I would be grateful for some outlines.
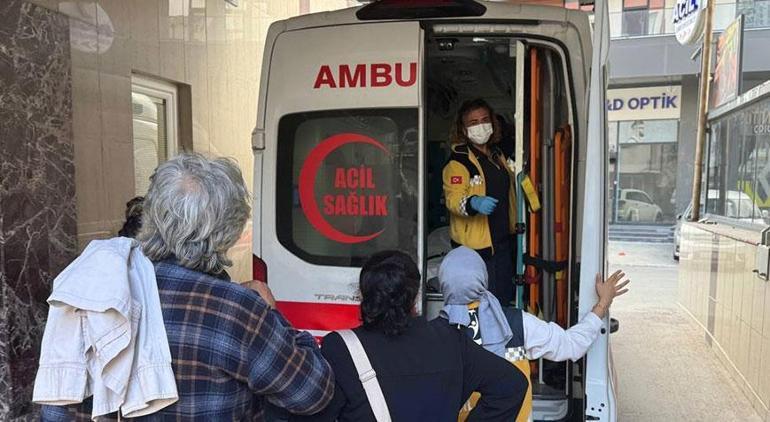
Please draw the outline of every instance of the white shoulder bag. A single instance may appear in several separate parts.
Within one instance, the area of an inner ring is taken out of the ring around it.
[[[391,422],[390,414],[375,372],[358,337],[352,330],[341,330],[336,332],[338,332],[346,345],[351,356],[370,405],[377,422]]]

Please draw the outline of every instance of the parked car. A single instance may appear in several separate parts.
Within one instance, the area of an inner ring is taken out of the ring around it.
[[[650,199],[649,195],[644,191],[633,189],[621,189],[618,204],[618,214],[619,220],[633,222],[661,222],[663,215],[661,208]]]
[[[745,224],[766,225],[770,216],[769,210],[762,210],[754,202],[749,195],[743,192],[731,190],[727,192],[727,196],[725,206],[725,216]],[[681,232],[682,221],[691,220],[692,210],[692,202],[689,203],[683,214],[678,215],[674,230],[674,245],[673,258],[678,261],[680,256]],[[717,208],[717,204],[719,200],[719,190],[713,189],[709,189],[707,196],[709,205],[706,212],[714,212]],[[701,213],[704,212],[704,199],[702,196],[701,201]]]

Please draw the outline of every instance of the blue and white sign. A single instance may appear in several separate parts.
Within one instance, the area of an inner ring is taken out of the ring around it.
[[[653,87],[613,89],[607,90],[607,108],[609,121],[657,120],[666,119],[679,119],[681,103],[681,86],[657,86]]]
[[[673,23],[676,37],[680,44],[686,45],[693,44],[699,40],[703,33],[708,4],[708,0],[677,0],[673,13]]]

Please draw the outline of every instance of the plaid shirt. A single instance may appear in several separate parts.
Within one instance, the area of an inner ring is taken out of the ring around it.
[[[234,421],[264,421],[264,400],[296,414],[312,414],[324,408],[334,393],[334,382],[331,368],[323,358],[313,338],[309,333],[296,331],[277,311],[271,310],[256,292],[232,282],[178,266],[172,259],[155,263],[162,312],[170,348],[179,397],[178,402],[156,413],[132,420],[155,421],[181,420]],[[41,421],[56,421],[91,420],[90,399],[81,404],[68,406],[43,406]]]

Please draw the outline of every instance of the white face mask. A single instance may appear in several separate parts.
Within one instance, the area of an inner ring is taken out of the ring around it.
[[[489,139],[493,132],[493,128],[491,123],[481,123],[467,128],[467,135],[470,140],[474,143],[478,145],[482,145],[487,143]]]

